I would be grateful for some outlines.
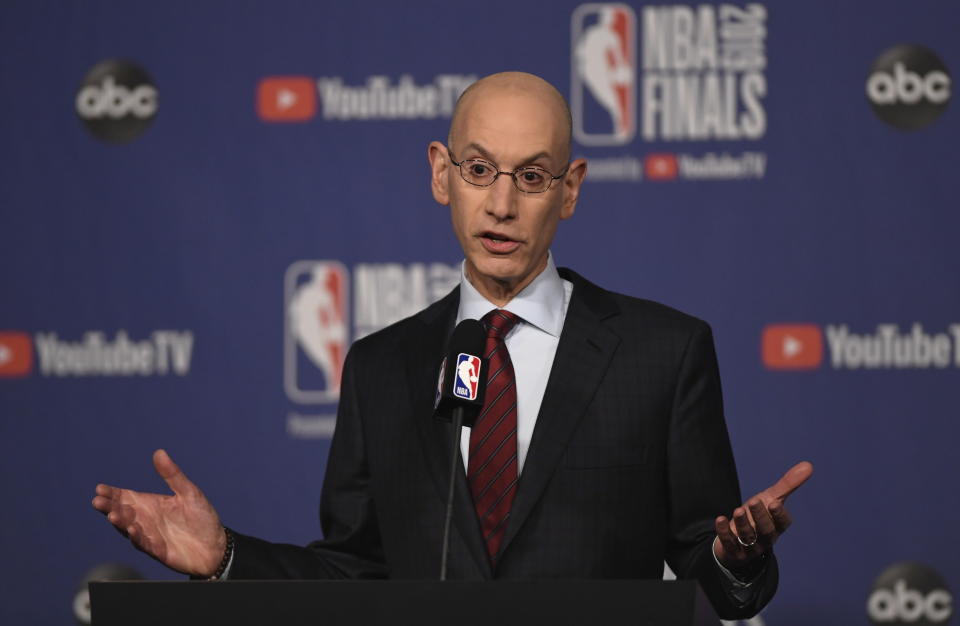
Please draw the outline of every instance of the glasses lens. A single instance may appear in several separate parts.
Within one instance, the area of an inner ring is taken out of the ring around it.
[[[461,162],[460,169],[462,177],[469,183],[480,186],[486,186],[492,184],[496,178],[497,172],[496,168],[491,164],[481,160],[472,159]]]
[[[552,181],[552,177],[549,173],[542,169],[534,167],[517,169],[514,178],[517,186],[521,191],[529,193],[539,193],[547,190]]]

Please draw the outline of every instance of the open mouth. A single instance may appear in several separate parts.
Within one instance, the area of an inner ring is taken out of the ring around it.
[[[480,232],[479,237],[485,249],[496,254],[506,254],[514,251],[520,246],[520,242],[515,240],[504,234],[491,231]]]

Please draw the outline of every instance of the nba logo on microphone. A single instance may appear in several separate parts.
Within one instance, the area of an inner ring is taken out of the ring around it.
[[[331,403],[338,401],[344,359],[349,345],[348,320],[348,271],[339,261],[295,261],[286,271],[285,282],[284,386],[289,399],[295,402],[309,404]]]
[[[455,396],[467,400],[476,400],[478,393],[479,374],[481,362],[480,358],[466,353],[459,353],[457,361],[457,366],[453,392]]]
[[[591,4],[577,6],[572,16],[571,33],[572,68],[571,85],[571,99],[574,139],[581,144],[589,146],[625,145],[634,138],[636,126],[636,16],[632,8],[625,4],[615,3]]]

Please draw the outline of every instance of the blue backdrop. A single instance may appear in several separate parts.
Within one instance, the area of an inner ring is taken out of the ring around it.
[[[956,502],[960,328],[956,146],[960,128],[948,73],[960,68],[960,11],[950,2],[603,5],[572,2],[363,2],[5,2],[0,9],[0,288],[0,479],[6,502],[0,509],[0,623],[74,623],[73,598],[86,572],[104,561],[128,564],[152,579],[177,577],[131,549],[89,505],[97,481],[159,491],[149,458],[153,449],[165,446],[236,530],[280,541],[306,542],[318,536],[316,511],[336,402],[338,360],[350,340],[413,312],[451,287],[460,257],[447,212],[430,197],[426,150],[429,140],[445,139],[451,102],[472,79],[507,68],[535,72],[555,84],[574,103],[575,152],[591,165],[575,218],[561,225],[553,251],[558,262],[613,290],[661,301],[708,320],[715,330],[730,430],[745,495],[765,487],[798,459],[813,460],[817,474],[790,502],[797,523],[779,545],[782,589],[762,616],[768,624],[870,623],[865,607],[875,579],[890,563],[914,559],[935,568],[954,591],[960,582],[960,507]]]

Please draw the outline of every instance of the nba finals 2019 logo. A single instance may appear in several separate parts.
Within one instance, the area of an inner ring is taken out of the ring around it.
[[[768,158],[758,144],[767,131],[767,7],[757,2],[741,5],[726,3],[644,5],[639,11],[624,3],[590,3],[577,6],[572,13],[570,53],[571,87],[570,96],[573,140],[590,160],[590,182],[614,182],[763,179]],[[629,148],[627,152],[609,152],[609,148]],[[689,143],[698,142],[695,151]]]

